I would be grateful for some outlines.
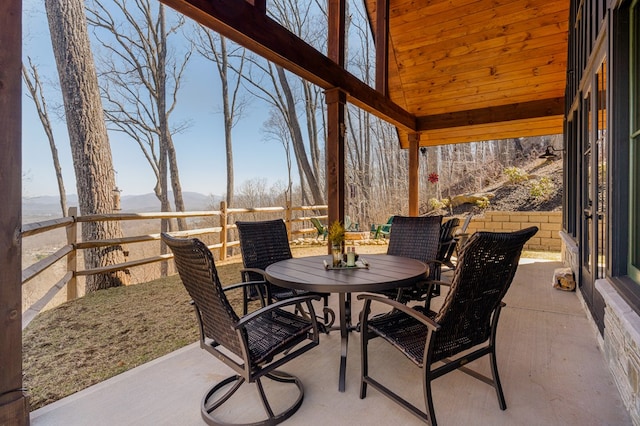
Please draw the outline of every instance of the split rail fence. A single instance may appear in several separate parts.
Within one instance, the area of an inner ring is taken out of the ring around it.
[[[77,208],[71,208],[67,217],[22,225],[21,237],[26,238],[62,228],[66,229],[66,244],[53,253],[39,260],[22,271],[22,286],[59,262],[66,260],[66,272],[62,278],[51,286],[47,292],[23,313],[23,328],[51,301],[56,294],[66,286],[67,292],[67,300],[72,300],[78,297],[78,277],[114,272],[159,262],[165,262],[174,256],[161,249],[160,233],[130,236],[112,239],[85,241],[79,239],[78,224],[85,222],[108,221],[136,221],[184,219],[191,218],[219,218],[219,226],[178,231],[171,231],[172,236],[191,237],[207,235],[217,235],[219,242],[209,245],[210,250],[217,251],[219,260],[226,260],[230,248],[239,247],[240,242],[235,238],[236,233],[228,232],[236,229],[236,224],[228,223],[231,217],[235,221],[247,215],[252,214],[251,220],[270,219],[280,217],[285,221],[290,238],[317,232],[315,227],[308,227],[311,217],[326,219],[327,205],[242,208],[228,208],[223,200],[219,210],[211,211],[142,213],[119,213],[77,216]],[[161,254],[139,259],[128,260],[122,263],[96,268],[84,269],[78,265],[78,251],[92,248],[121,246],[158,240],[158,250]]]

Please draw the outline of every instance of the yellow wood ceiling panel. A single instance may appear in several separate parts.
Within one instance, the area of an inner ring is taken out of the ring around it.
[[[390,23],[393,29],[393,40],[401,52],[418,46],[440,45],[445,40],[462,41],[484,35],[488,40],[507,34],[524,31],[534,28],[538,25],[547,25],[557,22],[562,22],[565,26],[567,21],[563,19],[565,6],[559,2],[554,2],[540,6],[531,6],[531,1],[516,1],[497,9],[486,9],[486,3],[480,13],[473,14],[470,10],[463,10],[461,15],[454,13],[448,13],[429,16],[416,22],[407,22],[401,18],[391,18]],[[554,15],[558,17],[554,21]],[[532,7],[526,8],[527,4]]]
[[[563,98],[565,88],[568,15],[569,0],[389,0],[389,53],[388,77],[389,97],[418,118],[471,111],[516,104],[534,106],[535,102]],[[421,144],[440,142],[449,143],[545,134],[539,132],[562,133],[562,120],[555,109],[551,117],[536,117],[520,120],[510,120],[508,114],[500,114],[498,122],[422,132]],[[375,27],[375,14],[376,0],[367,0],[370,19]],[[544,109],[536,109],[534,114],[545,114]]]

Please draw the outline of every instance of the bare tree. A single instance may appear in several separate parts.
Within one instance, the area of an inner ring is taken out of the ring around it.
[[[36,108],[39,118],[41,122],[49,143],[59,193],[62,216],[66,216],[68,212],[66,197],[66,192],[60,162],[51,124],[48,113],[47,105],[43,90],[41,81],[36,66],[32,63],[31,58],[28,58],[29,64],[29,70],[23,63],[22,70],[23,78]]]
[[[298,169],[303,203],[323,204],[325,199],[321,176],[322,166],[321,143],[320,138],[323,134],[317,123],[317,117],[322,115],[321,93],[317,88],[301,79],[290,74],[280,67],[251,56],[252,72],[244,76],[249,91],[255,96],[270,104],[283,118],[289,129],[290,139]],[[314,14],[313,5],[309,2],[305,3],[293,0],[274,0],[270,5],[269,12],[284,26],[295,34],[320,48],[326,39],[326,33],[322,32],[323,25],[314,25],[311,20],[323,18],[320,14]],[[301,123],[301,116],[306,124],[306,139],[303,130],[305,125]]]
[[[291,153],[290,132],[288,126],[284,121],[282,115],[272,109],[268,120],[265,124],[265,131],[268,138],[281,142],[284,148],[287,167],[287,184],[285,192],[284,190],[285,199],[285,203],[292,204],[293,190],[292,168]]]
[[[197,51],[205,58],[216,65],[221,82],[225,139],[227,177],[226,196],[227,206],[233,206],[234,184],[232,130],[240,117],[246,104],[245,100],[239,96],[241,85],[241,77],[244,67],[246,50],[232,43],[229,47],[225,38],[202,26],[198,26],[193,42]],[[230,74],[230,70],[234,70],[237,78],[233,79]],[[235,61],[234,67],[230,67],[230,61]]]
[[[112,192],[115,186],[115,179],[111,153],[93,58],[90,46],[83,0],[46,0],[45,5],[51,34],[52,44],[60,81],[75,171],[80,209],[83,214],[108,213],[112,211]],[[84,240],[107,239],[122,237],[120,222],[110,221],[83,222],[82,235]],[[124,262],[122,247],[116,246],[105,249],[89,249],[85,251],[85,266],[90,269]],[[90,292],[129,283],[129,276],[123,271],[87,276],[86,291]]]
[[[180,61],[176,61],[176,55],[171,55],[168,50],[168,37],[177,33],[184,23],[184,17],[179,16],[173,26],[166,27],[165,5],[158,3],[154,11],[149,0],[135,0],[131,3],[124,0],[110,0],[106,8],[104,0],[93,0],[92,7],[87,10],[89,23],[96,29],[105,31],[97,34],[99,40],[109,54],[109,60],[105,62],[101,75],[103,83],[102,94],[107,103],[106,116],[116,130],[123,132],[136,141],[142,150],[154,173],[157,181],[154,191],[161,203],[162,211],[170,211],[167,180],[169,173],[176,211],[185,211],[177,159],[172,134],[184,129],[184,124],[170,129],[170,117],[175,108],[182,75],[192,53],[188,50]],[[180,229],[186,229],[186,222],[180,218],[178,225]],[[112,12],[115,4],[119,16],[115,17]]]

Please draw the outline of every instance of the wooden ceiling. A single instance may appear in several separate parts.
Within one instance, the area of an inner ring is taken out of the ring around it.
[[[388,0],[388,92],[390,99],[417,118],[417,127],[421,132],[420,145],[428,145],[562,133],[566,71],[567,35],[569,0]],[[366,4],[373,29],[377,28],[377,5],[385,3],[378,0],[367,0]],[[406,147],[405,131],[402,144]]]
[[[177,10],[325,89],[339,87],[347,93],[348,101],[398,126],[402,147],[408,147],[407,134],[419,132],[421,146],[563,133],[563,122],[569,0],[365,0],[373,31],[380,40],[377,5],[388,3],[387,14],[380,13],[388,22],[388,47],[382,57],[378,56],[378,68],[384,67],[387,92],[371,88],[276,23],[265,14],[270,2],[263,0],[161,0]]]

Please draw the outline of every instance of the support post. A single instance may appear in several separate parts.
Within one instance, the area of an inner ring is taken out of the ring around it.
[[[287,232],[288,240],[291,241],[292,239],[292,229],[293,225],[292,218],[293,215],[292,208],[290,200],[287,199],[285,202],[285,223]]]
[[[327,56],[337,64],[344,68],[346,49],[346,40],[345,36],[346,28],[346,0],[328,0],[328,49]]]
[[[228,234],[228,229],[227,222],[228,218],[227,207],[226,201],[222,200],[220,203],[220,224],[221,228],[220,237],[221,248],[220,249],[220,260],[225,260],[227,256]]]
[[[28,400],[23,387],[22,354],[22,291],[21,232],[22,210],[21,206],[22,152],[21,142],[22,34],[22,0],[3,0],[0,4],[0,73],[0,198],[4,206],[0,215],[0,269],[2,276],[0,283],[0,425],[29,425],[29,413]]]
[[[388,42],[389,19],[389,0],[377,0],[376,5],[375,49],[376,56],[375,77],[375,86],[376,90],[385,96],[388,96]]]
[[[73,251],[67,255],[67,272],[72,272],[73,274],[70,280],[67,284],[67,301],[73,300],[78,297],[78,288],[76,272],[77,272],[77,252],[76,248],[77,240],[77,231],[78,225],[75,219],[78,214],[78,207],[70,207],[68,210],[68,216],[74,218],[74,221],[66,227],[67,244],[74,247]]]
[[[332,89],[325,92],[325,96],[327,105],[327,126],[326,159],[326,184],[328,196],[328,223],[329,227],[335,221],[344,222],[345,188],[345,135],[346,131],[345,114],[346,93],[338,89]],[[328,244],[328,253],[332,249]]]
[[[409,216],[419,216],[419,149],[420,133],[412,133],[408,136],[409,142]]]
[[[327,127],[326,156],[326,179],[328,214],[328,227],[337,220],[344,224],[345,190],[345,138],[346,130],[345,115],[346,93],[338,88],[333,88],[325,91],[325,98],[327,105]],[[346,0],[328,0],[328,57],[344,69],[346,48]],[[331,252],[331,245],[327,244],[327,248],[329,255]]]

